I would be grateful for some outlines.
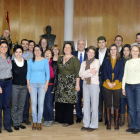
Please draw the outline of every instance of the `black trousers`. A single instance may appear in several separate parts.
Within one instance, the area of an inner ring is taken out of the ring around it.
[[[105,98],[106,102],[106,108],[111,108],[112,106],[112,95],[113,97],[113,105],[114,109],[119,109],[120,107],[120,99],[122,91],[122,89],[113,90],[109,89],[108,89],[104,87]]]
[[[73,116],[73,105],[75,104],[65,103],[61,103],[55,102],[55,121],[61,123],[66,123],[70,125],[72,125],[74,123]]]

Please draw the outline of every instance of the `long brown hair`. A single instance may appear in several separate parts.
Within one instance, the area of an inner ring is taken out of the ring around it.
[[[111,44],[109,47],[108,51],[108,55],[107,59],[111,59],[111,56],[110,51],[112,47],[116,47],[117,52],[116,55],[117,60],[120,60],[120,54],[118,48],[116,44]]]

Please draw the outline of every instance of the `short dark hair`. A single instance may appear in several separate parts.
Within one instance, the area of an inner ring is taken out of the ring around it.
[[[115,41],[117,37],[120,37],[122,40],[123,43],[123,37],[121,35],[117,35],[114,40]]]
[[[8,51],[6,53],[7,59],[9,56],[11,60],[12,55],[11,57],[10,49],[9,45],[7,41],[2,41],[1,40],[0,45],[2,44],[6,44],[8,48]]]
[[[33,49],[33,58],[32,59],[34,63],[35,59],[35,56],[34,52],[36,47],[38,47],[39,48],[41,52],[41,56],[44,57],[43,53],[43,49],[42,49],[41,45],[36,45]]]
[[[15,53],[17,49],[21,49],[23,53],[23,47],[20,45],[15,45],[13,51]]]
[[[108,55],[107,59],[111,59],[111,56],[110,51],[113,46],[115,46],[117,50],[117,52],[116,56],[117,60],[120,60],[120,54],[118,48],[116,44],[111,44],[109,47],[108,51]]]
[[[21,42],[22,45],[22,41],[27,41],[28,43],[30,42],[26,39],[22,39]]]
[[[48,51],[50,51],[52,56],[51,59],[53,58],[54,54],[52,50],[53,49],[46,49],[44,52],[44,56],[45,58],[45,53]]]
[[[106,38],[103,36],[101,36],[97,38],[97,42],[101,41],[99,40],[104,40],[106,43]]]
[[[34,47],[36,45],[34,41],[32,40],[27,41],[29,42],[29,45],[32,41],[34,43]]]
[[[71,54],[74,50],[73,51],[73,46],[70,42],[66,42],[63,46],[63,49],[62,53],[65,54],[64,51],[64,49],[67,44],[71,46],[71,52],[72,50]]]
[[[125,44],[122,48],[123,51],[125,47],[126,49],[126,47],[130,49],[128,50],[131,50],[131,45],[129,44]]]
[[[136,35],[136,39],[139,34],[140,36],[140,33],[137,33]]]

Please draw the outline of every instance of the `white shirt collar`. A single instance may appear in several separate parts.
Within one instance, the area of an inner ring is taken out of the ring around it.
[[[14,58],[15,62],[18,67],[23,67],[24,63],[24,59],[22,58],[21,57],[22,61],[20,62],[16,60],[18,59]]]

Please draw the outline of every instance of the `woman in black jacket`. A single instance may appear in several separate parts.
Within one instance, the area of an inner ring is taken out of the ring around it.
[[[52,125],[54,121],[53,105],[54,97],[54,93],[56,89],[57,85],[56,87],[57,83],[57,77],[58,71],[57,64],[52,60],[53,56],[53,51],[51,49],[47,49],[44,53],[45,58],[47,58],[49,62],[50,72],[50,78],[47,92],[46,93],[44,101],[44,111],[43,115],[44,119],[44,124],[42,125],[47,126],[52,126]]]

